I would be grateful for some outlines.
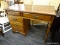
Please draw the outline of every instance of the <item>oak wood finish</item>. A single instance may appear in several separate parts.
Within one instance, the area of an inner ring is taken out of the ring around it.
[[[25,29],[23,27],[23,21],[22,17],[18,16],[8,15],[9,20],[12,27],[12,31],[14,32],[18,32],[24,35],[25,35],[25,30],[24,32]],[[18,14],[17,13],[17,15],[18,15]]]
[[[34,14],[24,13],[24,15],[23,16],[28,18],[37,19],[41,20],[50,21],[51,20],[51,16],[43,15],[41,14],[37,15],[39,14]]]
[[[25,6],[25,10],[20,10],[20,9],[16,11],[17,10],[8,9],[10,8],[6,9],[5,8],[6,12],[11,11],[20,12],[20,16],[18,17],[22,17],[23,18],[22,22],[23,20],[22,25],[24,26],[22,26],[24,30],[22,31],[24,35],[25,34],[26,35],[28,31],[30,24],[30,19],[33,20],[33,19],[38,20],[40,20],[48,22],[48,26],[46,31],[45,40],[45,42],[47,38],[50,31],[50,28],[53,22],[55,16],[56,16],[54,7],[52,6],[44,6],[40,5],[42,6],[34,5],[23,5]],[[18,15],[16,16],[17,18],[18,16]],[[20,19],[19,23],[21,21]],[[12,15],[14,16],[16,15]],[[17,20],[19,20],[18,18]],[[10,19],[10,18],[9,17],[9,19]],[[17,22],[17,21],[16,20],[16,22]],[[20,32],[21,32],[21,31],[20,30]]]
[[[9,15],[8,17],[10,21],[21,22],[23,22],[22,19],[23,21],[22,17],[18,16]]]

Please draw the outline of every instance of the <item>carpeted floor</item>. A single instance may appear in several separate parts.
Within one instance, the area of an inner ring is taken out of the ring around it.
[[[4,34],[6,35],[4,37],[0,36],[0,45],[46,45],[48,44],[44,43],[44,39],[46,28],[47,27],[43,25],[40,25],[36,26],[31,26],[31,27],[27,36],[24,36],[18,33],[14,33],[11,31],[10,31]]]

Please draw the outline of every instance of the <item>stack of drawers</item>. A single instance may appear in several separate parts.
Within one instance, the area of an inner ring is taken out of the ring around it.
[[[8,17],[11,25],[12,27],[13,32],[18,32],[24,35],[25,35],[25,31],[23,30],[25,30],[23,26],[24,24],[23,23],[23,19],[19,14],[19,12],[10,12],[9,14],[8,12]],[[12,15],[12,13],[13,13],[13,14]]]

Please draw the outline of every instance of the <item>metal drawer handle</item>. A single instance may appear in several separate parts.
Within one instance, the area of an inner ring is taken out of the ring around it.
[[[17,28],[18,26],[18,22],[14,24]]]
[[[14,23],[18,25],[20,23],[18,22]]]
[[[22,29],[24,28],[19,28]]]
[[[34,18],[38,18],[40,16],[34,16]]]
[[[13,21],[16,21],[18,19],[13,19]]]
[[[21,29],[17,29],[20,30],[24,28],[19,28]]]
[[[16,27],[19,25],[15,24]]]
[[[44,19],[39,19],[42,20]]]
[[[10,13],[13,14],[15,13]]]
[[[29,13],[23,13],[26,14],[31,14]]]

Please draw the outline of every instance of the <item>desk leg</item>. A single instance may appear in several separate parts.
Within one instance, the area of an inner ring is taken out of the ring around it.
[[[48,35],[50,31],[50,29],[54,19],[54,16],[52,16],[51,22],[48,23],[48,26],[46,31],[46,35],[44,41],[45,39],[45,43],[47,41]]]
[[[23,19],[23,24],[25,35],[26,36],[30,27],[30,19]]]
[[[48,26],[46,31],[45,42],[47,41],[47,38],[50,31],[51,23],[48,23]]]

